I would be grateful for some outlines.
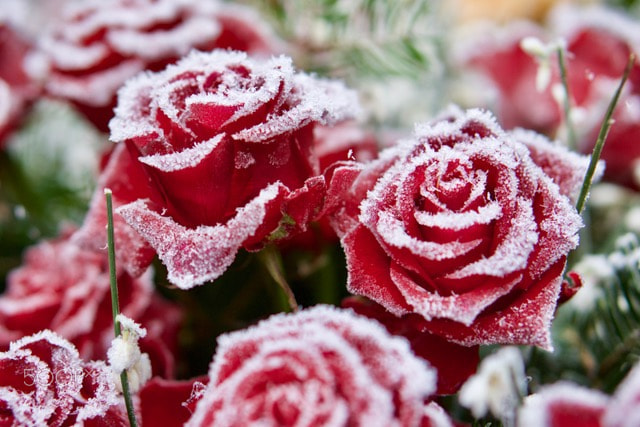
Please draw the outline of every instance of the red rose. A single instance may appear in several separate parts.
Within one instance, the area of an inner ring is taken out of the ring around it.
[[[543,387],[540,391],[526,398],[522,407],[519,412],[519,425],[530,427],[553,427],[576,426],[603,427],[632,427],[640,424],[640,365],[636,365],[618,386],[612,398],[599,391],[589,389],[567,382],[561,382]]]
[[[101,130],[107,131],[116,101],[116,92],[127,79],[143,70],[159,70],[188,53],[191,49],[210,50],[217,48],[227,48],[260,54],[271,54],[277,46],[276,42],[254,11],[246,7],[227,5],[223,3],[193,0],[118,0],[102,2],[84,0],[73,4],[65,10],[64,17],[42,41],[42,49],[50,64],[50,75],[47,80],[46,89],[50,94],[70,100]]]
[[[313,129],[316,124],[330,124],[351,117],[357,108],[354,94],[339,83],[321,80],[294,71],[289,59],[281,57],[262,62],[252,61],[243,53],[218,50],[210,53],[195,52],[162,72],[142,74],[128,82],[121,92],[115,118],[111,122],[111,140],[126,144],[127,152],[122,149],[112,156],[112,161],[125,163],[126,167],[106,166],[110,171],[131,171],[131,175],[111,175],[107,182],[121,188],[113,188],[116,205],[131,202],[117,211],[156,251],[167,267],[169,280],[181,288],[188,288],[219,277],[233,260],[239,248],[257,249],[267,242],[284,238],[306,229],[307,223],[318,216],[324,199],[325,185],[314,149]],[[105,214],[99,210],[101,202],[95,202],[86,223],[95,228],[98,221],[91,219]]]
[[[49,331],[45,330],[12,343],[8,351],[0,353],[0,425],[41,426],[70,426],[97,425],[124,426],[128,425],[122,398],[116,391],[111,370],[102,362],[83,362],[72,344]]]
[[[328,306],[317,306],[311,309],[288,315],[276,315],[247,330],[221,336],[209,373],[210,381],[187,426],[222,425],[226,426],[275,425],[287,426],[298,425],[317,426],[332,425],[383,426],[419,426],[425,411],[424,401],[435,389],[435,374],[425,363],[412,354],[406,341],[389,335],[377,322]]]
[[[39,85],[32,80],[25,69],[25,60],[31,48],[31,43],[7,22],[0,22],[0,149],[4,143],[8,134],[23,116],[28,106],[39,93]]]
[[[57,240],[43,242],[29,249],[24,258],[23,265],[9,273],[6,292],[0,296],[0,346],[7,347],[11,341],[43,329],[50,329],[72,342],[85,360],[104,359],[113,338],[113,327],[108,264],[106,252],[101,253],[84,250],[69,241],[67,235]],[[147,328],[148,334],[141,342],[142,351],[149,353],[156,375],[172,376],[174,368],[174,349],[176,345],[178,324],[181,316],[177,308],[154,293],[151,269],[137,279],[124,272],[118,274],[119,299],[122,312],[142,323]]]
[[[462,345],[498,343],[521,343],[550,347],[549,326],[556,304],[567,253],[577,245],[581,219],[561,189],[572,186],[553,181],[544,171],[583,166],[583,162],[573,163],[570,158],[563,167],[539,166],[532,160],[529,148],[519,140],[519,134],[505,133],[490,114],[477,110],[451,110],[444,119],[417,127],[416,139],[403,141],[380,154],[380,159],[365,166],[344,165],[335,169],[331,176],[330,203],[346,254],[348,269],[348,289],[353,293],[368,297],[398,316],[414,313],[423,317],[428,330]],[[539,156],[561,162],[562,156]]]
[[[640,156],[638,145],[632,143],[640,134],[640,62],[637,49],[637,35],[640,30],[638,23],[620,14],[601,8],[574,8],[562,6],[557,8],[552,15],[552,24],[550,29],[528,26],[514,25],[500,31],[502,35],[476,44],[471,55],[466,56],[467,64],[488,77],[498,89],[498,110],[501,123],[508,128],[519,126],[543,132],[554,136],[562,122],[562,107],[552,96],[552,87],[560,83],[560,76],[555,52],[550,53],[551,74],[550,84],[542,91],[536,89],[537,60],[522,49],[521,42],[528,35],[550,40],[559,36],[565,39],[567,44],[567,72],[572,104],[582,115],[574,119],[580,151],[590,153],[595,143],[608,104],[621,78],[630,54],[635,51],[636,60],[627,84],[613,117],[615,121],[602,154],[602,158],[608,166],[605,172],[607,179],[640,189],[640,183],[634,176],[634,169]]]

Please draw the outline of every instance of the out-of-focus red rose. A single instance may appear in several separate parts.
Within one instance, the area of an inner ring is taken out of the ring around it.
[[[265,25],[251,8],[214,1],[188,0],[122,0],[100,1],[84,0],[70,3],[61,20],[42,41],[42,51],[50,63],[50,74],[47,79],[46,90],[52,95],[70,100],[101,130],[106,131],[116,103],[116,92],[127,79],[143,70],[158,71],[187,54],[191,49],[208,50],[219,48],[239,50],[265,55],[274,53],[279,44]]]
[[[317,306],[311,309],[288,315],[284,314],[276,315],[247,330],[221,336],[209,373],[210,380],[187,426],[223,425],[227,426],[270,425],[292,426],[297,425],[318,426],[335,425],[388,426],[419,426],[425,411],[425,401],[435,389],[435,373],[425,362],[412,354],[406,340],[392,336],[378,323],[350,312],[327,306]]]
[[[12,343],[8,351],[0,353],[0,425],[14,426],[128,426],[122,398],[116,391],[111,370],[101,361],[84,362],[80,359],[77,351],[72,344],[50,331],[45,330]]]
[[[606,108],[621,77],[631,53],[635,53],[636,61],[627,84],[613,117],[615,122],[609,134],[602,156],[608,166],[605,173],[606,178],[628,186],[640,188],[633,171],[640,157],[640,148],[634,142],[640,135],[640,65],[637,35],[640,31],[638,23],[610,10],[600,8],[577,8],[560,6],[552,14],[550,28],[516,25],[500,30],[500,35],[476,44],[471,55],[466,56],[467,64],[487,76],[498,89],[498,114],[501,122],[507,129],[518,126],[535,130],[554,136],[562,122],[562,106],[552,96],[553,87],[560,84],[560,75],[555,51],[550,56],[551,73],[550,82],[543,91],[536,90],[537,60],[522,49],[521,42],[525,37],[534,36],[546,41],[561,37],[567,41],[567,76],[573,108],[581,113],[572,118],[578,131],[578,148],[584,152],[590,152],[594,145],[605,114]]]
[[[414,353],[428,361],[437,371],[437,394],[454,394],[470,376],[475,373],[479,362],[479,346],[461,346],[425,331],[423,326],[424,320],[419,316],[409,314],[402,317],[396,317],[381,306],[373,302],[360,297],[347,297],[342,303],[343,307],[352,309],[359,314],[376,320],[383,324],[391,334],[403,336],[408,339]]]
[[[640,425],[640,365],[636,365],[618,387],[611,398],[599,391],[590,389],[567,382],[561,382],[546,386],[536,393],[526,398],[519,414],[519,426],[525,427],[562,427],[566,426],[597,427],[630,427]]]
[[[106,252],[86,251],[69,241],[68,234],[56,240],[43,242],[29,249],[25,255],[23,265],[9,273],[6,292],[0,296],[0,345],[5,348],[10,342],[43,329],[50,329],[72,342],[85,360],[104,359],[113,338],[113,321],[112,317],[108,262]],[[181,316],[178,308],[154,293],[151,269],[136,279],[122,270],[117,276],[120,306],[123,313],[143,324],[147,330],[147,336],[140,341],[142,351],[148,353],[151,359],[154,374],[169,377],[173,376],[174,366],[174,353],[177,342],[177,331]]]
[[[358,110],[355,94],[338,82],[317,79],[303,73],[295,72],[288,58],[280,57],[264,61],[250,60],[245,53],[217,50],[209,53],[194,52],[163,72],[141,74],[127,83],[120,93],[116,115],[111,124],[111,140],[127,146],[114,152],[105,170],[108,175],[100,184],[112,189],[118,212],[153,248],[167,267],[169,281],[182,288],[188,288],[219,277],[233,260],[240,247],[253,250],[305,230],[308,223],[318,217],[324,201],[325,185],[314,146],[314,126],[336,123],[353,116]],[[99,187],[81,234],[89,239],[104,235],[102,191]],[[149,261],[144,244],[125,242],[123,247],[135,250],[123,255],[139,261],[133,270],[141,271]],[[119,230],[120,240],[127,240],[128,232]],[[101,238],[93,244],[105,244]]]
[[[8,134],[18,123],[31,103],[40,92],[40,86],[30,77],[25,68],[25,60],[31,49],[31,43],[7,22],[0,22],[0,148],[2,147]]]
[[[452,108],[441,120],[417,126],[415,139],[402,141],[396,146],[382,152],[379,159],[367,165],[345,164],[335,169],[330,176],[329,205],[347,257],[349,291],[372,299],[397,316],[414,313],[423,317],[427,330],[459,344],[468,346],[493,343],[521,343],[550,348],[549,326],[555,309],[567,254],[578,242],[577,232],[583,223],[564,192],[573,186],[553,181],[566,175],[557,173],[550,177],[544,170],[564,171],[569,168],[585,171],[587,160],[568,155],[564,157],[548,155],[539,157],[565,163],[561,166],[538,166],[532,158],[527,144],[536,143],[536,138],[521,142],[526,135],[504,132],[489,113],[478,110],[461,111]]]

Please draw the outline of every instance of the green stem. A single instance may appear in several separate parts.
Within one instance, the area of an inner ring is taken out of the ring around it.
[[[589,164],[576,205],[577,212],[581,214],[585,206],[586,201],[592,182],[596,167],[598,162],[608,134],[613,123],[612,116],[620,95],[630,73],[635,60],[635,55],[631,54],[621,80],[612,99],[609,104],[594,147]]]
[[[113,216],[112,199],[112,191],[109,189],[105,189],[104,192],[106,198],[107,218],[107,230],[108,252],[112,309],[115,336],[118,337],[122,335],[120,324],[117,318],[120,311],[119,307],[116,269],[115,252]],[[124,399],[130,426],[137,427],[137,422],[136,418],[129,386],[127,371],[123,370],[120,376]]]
[[[566,61],[564,51],[564,47],[560,46],[557,50],[557,54],[560,72],[561,81],[565,92],[565,96],[563,101],[564,117],[565,125],[567,126],[568,136],[568,144],[571,149],[575,150],[577,146],[577,141],[576,134],[571,115],[571,94],[568,81]]]
[[[273,279],[282,289],[287,299],[290,308],[293,312],[300,310],[294,294],[284,276],[281,259],[279,255],[273,247],[269,246],[262,251],[262,258],[265,266]]]

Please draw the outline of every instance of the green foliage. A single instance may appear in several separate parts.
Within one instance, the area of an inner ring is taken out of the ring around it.
[[[448,102],[441,89],[446,85],[445,48],[446,25],[440,13],[440,1],[414,0],[273,0],[265,1],[253,0],[253,4],[262,8],[266,16],[270,16],[277,31],[284,40],[291,45],[291,54],[300,68],[323,75],[345,79],[348,84],[361,92],[364,103],[383,104],[386,111],[381,116],[374,114],[368,119],[375,124],[383,122],[387,125],[412,125],[416,117],[409,117],[403,109],[390,101],[389,92],[399,96],[396,87],[399,81],[411,82],[410,98],[406,99],[407,108],[421,111],[423,121]],[[388,88],[382,96],[377,94],[377,86]]]
[[[559,309],[554,324],[554,338],[556,349],[554,353],[545,353],[536,349],[528,350],[529,359],[527,363],[529,373],[532,377],[533,392],[541,384],[554,382],[563,379],[570,380],[590,387],[612,392],[640,357],[640,272],[639,268],[640,248],[637,237],[631,233],[619,237],[616,250],[607,255],[592,256],[584,259],[576,268],[582,271],[586,289],[581,291],[582,295]]]

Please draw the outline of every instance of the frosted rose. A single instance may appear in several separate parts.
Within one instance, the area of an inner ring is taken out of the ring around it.
[[[50,329],[72,342],[85,360],[104,359],[113,336],[113,323],[109,279],[109,272],[106,251],[98,252],[84,250],[73,243],[65,235],[56,240],[43,242],[29,249],[25,254],[22,266],[10,272],[7,281],[7,289],[0,297],[0,346],[5,347],[12,341],[43,329]],[[177,330],[181,315],[177,307],[163,300],[154,291],[150,269],[139,278],[133,278],[124,271],[118,273],[119,299],[122,312],[144,324],[148,331],[147,337],[141,341],[142,350],[151,356],[155,375],[172,376],[174,368],[174,352],[177,341]]]
[[[329,125],[352,116],[357,109],[355,95],[338,82],[321,80],[294,71],[289,58],[279,57],[264,61],[251,60],[243,53],[218,50],[210,53],[194,52],[163,72],[142,74],[129,81],[120,93],[116,116],[111,123],[111,140],[127,146],[116,150],[111,161],[119,164],[107,166],[108,178],[100,183],[111,186],[116,206],[131,202],[119,208],[118,212],[153,248],[167,267],[169,280],[181,288],[188,288],[219,277],[231,263],[240,248],[257,249],[267,242],[279,240],[305,230],[308,223],[319,215],[324,199],[325,185],[314,148],[314,127],[319,124]],[[85,223],[87,236],[103,235],[97,218],[104,217],[101,200],[96,199]],[[125,242],[124,246],[135,250],[125,256],[148,263],[144,245]]]
[[[407,341],[389,335],[378,323],[351,313],[326,306],[317,306],[311,309],[288,315],[276,315],[247,330],[221,336],[209,373],[210,381],[198,403],[192,417],[186,425],[191,426],[303,425],[308,426],[419,426],[425,413],[424,400],[435,390],[435,373],[422,361],[411,354]]]
[[[566,55],[569,88],[574,111],[581,113],[572,118],[577,130],[580,150],[590,153],[595,143],[607,106],[622,75],[630,54],[635,51],[636,61],[623,94],[614,113],[615,121],[602,154],[602,158],[608,166],[605,173],[607,178],[640,189],[640,183],[633,176],[634,163],[640,156],[640,147],[633,143],[640,135],[640,63],[638,59],[637,35],[640,31],[638,23],[618,13],[602,8],[579,8],[562,6],[557,8],[552,15],[550,28],[530,26],[512,25],[489,38],[483,37],[481,42],[474,44],[473,52],[465,57],[468,65],[488,77],[498,90],[496,109],[501,123],[508,128],[519,126],[536,130],[551,135],[557,132],[562,122],[562,105],[557,102],[552,95],[553,86],[561,83],[555,50],[550,53],[551,76],[549,85],[542,91],[536,89],[536,77],[539,67],[538,61],[524,50],[520,43],[525,37],[535,36],[547,41],[561,36],[566,41],[568,51]]]
[[[7,22],[0,22],[0,148],[2,147],[8,134],[18,123],[25,113],[28,106],[39,93],[39,85],[32,80],[25,69],[25,62],[27,55],[31,48],[31,43],[18,31]]]
[[[591,390],[578,385],[563,381],[542,388],[539,392],[527,397],[519,413],[518,425],[524,427],[552,427],[575,426],[604,427],[631,427],[640,425],[640,367],[638,363],[618,386],[614,394],[610,397],[597,390]]]
[[[267,55],[274,52],[278,44],[254,11],[250,8],[213,1],[187,0],[119,0],[101,1],[83,0],[67,5],[62,18],[42,41],[42,51],[50,63],[50,74],[47,80],[46,89],[50,94],[70,100],[101,130],[106,131],[116,103],[116,92],[127,79],[143,70],[160,70],[187,54],[191,49],[210,50],[217,48],[226,48]]]
[[[382,152],[379,160],[364,166],[348,165],[336,169],[331,177],[330,204],[346,255],[348,267],[348,289],[353,293],[370,298],[398,316],[413,313],[424,318],[427,330],[463,345],[506,343],[534,344],[550,349],[549,327],[559,293],[566,256],[577,244],[581,220],[564,191],[571,194],[573,185],[558,180],[584,171],[585,160],[542,146],[534,157],[547,162],[542,167],[533,162],[529,145],[541,142],[529,134],[503,132],[489,113],[478,110],[461,111],[452,108],[442,120],[417,126],[416,136]]]
[[[83,362],[72,344],[49,331],[45,330],[12,343],[8,351],[0,353],[0,425],[37,426],[73,426],[96,425],[124,426],[128,424],[122,398],[115,390],[110,369],[102,362]]]

